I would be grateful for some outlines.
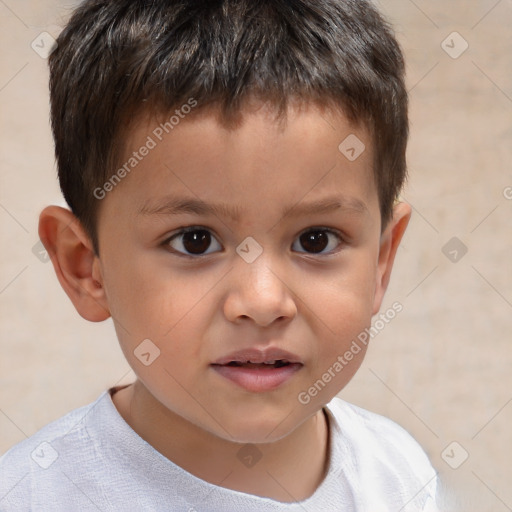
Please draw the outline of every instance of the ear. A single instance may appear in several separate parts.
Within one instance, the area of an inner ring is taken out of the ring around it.
[[[376,285],[372,315],[377,314],[380,309],[383,298],[388,286],[395,257],[398,248],[411,216],[412,211],[410,205],[400,202],[393,207],[393,217],[389,222],[381,236],[377,268]]]
[[[99,258],[94,252],[91,240],[76,217],[69,210],[56,206],[49,206],[42,211],[39,218],[39,236],[49,255],[60,283],[62,287],[73,303],[77,311],[83,318],[95,322],[102,321],[110,317],[103,281],[101,274]]]

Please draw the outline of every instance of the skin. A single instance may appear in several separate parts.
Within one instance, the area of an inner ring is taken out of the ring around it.
[[[306,406],[296,398],[313,385],[369,324],[378,311],[388,284],[395,254],[412,212],[408,204],[395,204],[393,218],[382,231],[378,198],[372,170],[372,143],[364,127],[351,125],[342,114],[309,105],[303,109],[290,108],[285,126],[278,125],[264,106],[246,111],[241,124],[231,130],[220,125],[212,111],[184,119],[101,201],[98,222],[99,256],[94,254],[89,237],[71,212],[55,206],[47,207],[40,216],[40,236],[52,259],[58,278],[80,315],[93,322],[112,317],[122,349],[138,380],[112,396],[119,413],[138,434],[166,457],[196,476],[219,486],[289,502],[306,499],[317,489],[328,468],[329,430],[322,408],[350,381],[364,359],[365,347]],[[298,355],[304,366],[276,390],[260,393],[247,391],[221,376],[210,366],[214,361],[239,349],[273,345]],[[239,207],[238,221],[227,216],[189,213],[139,213],[165,200],[169,194]],[[187,256],[183,236],[167,240],[188,225],[210,230],[212,237],[205,256]],[[361,210],[347,203],[335,212],[298,215],[298,207],[332,196],[362,202]],[[155,120],[140,118],[127,139],[125,159],[144,144],[158,124]],[[365,143],[366,150],[352,163],[337,148],[350,133]],[[235,250],[248,235],[257,241],[264,251],[254,262],[246,263]],[[160,356],[146,367],[133,352],[147,338],[160,349]],[[260,462],[248,469],[236,455],[246,443],[257,446],[262,455]],[[301,233],[316,227],[318,254],[301,242]],[[321,227],[339,231],[341,238],[324,231]],[[282,209],[294,206],[292,213],[283,216]],[[323,248],[318,230],[329,243]]]

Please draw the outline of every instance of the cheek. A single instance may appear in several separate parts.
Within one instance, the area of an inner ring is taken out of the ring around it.
[[[371,324],[375,274],[375,265],[371,254],[367,253],[353,258],[347,264],[343,270],[325,278],[318,279],[315,286],[308,290],[304,287],[302,293],[306,298],[305,315],[309,315],[308,322],[317,325],[314,369],[310,376],[311,385],[318,381],[318,387],[311,389],[311,397],[315,396],[319,403],[336,394],[349,382],[361,364],[367,349],[369,338],[367,331]]]
[[[356,294],[340,293],[329,302],[321,309],[322,321],[325,327],[323,338],[318,340],[319,372],[323,372],[327,368],[331,366],[336,359],[354,346],[360,348],[353,350],[354,356],[357,352],[358,358],[354,357],[354,363],[349,364],[350,368],[355,367],[353,374],[359,365],[366,349],[365,332],[371,324],[371,306],[368,305],[368,301]],[[350,372],[344,371],[345,375]],[[349,355],[350,361],[353,357]]]
[[[336,336],[341,336],[345,339],[348,334],[353,335],[368,325],[371,320],[373,304],[373,299],[375,291],[376,267],[372,257],[366,253],[354,256],[343,269],[312,280],[313,286],[301,288],[305,301],[324,323],[327,330],[332,332]]]
[[[305,385],[297,397],[298,402],[309,410],[313,411],[324,405],[345,388],[362,364],[370,339],[368,332],[371,322],[371,315],[372,309],[368,299],[369,290],[362,288],[332,287],[329,292],[318,296],[318,302],[313,296],[311,299],[318,314],[314,320],[319,327],[316,336],[315,358],[313,362]]]
[[[138,368],[143,374],[145,369],[135,356],[141,353],[144,339],[148,349],[142,352],[158,353],[158,360],[152,368],[153,374],[156,378],[156,368],[164,364],[165,368],[178,376],[193,369],[187,368],[192,360],[198,363],[205,359],[205,335],[212,320],[211,291],[218,279],[217,275],[210,276],[197,274],[193,276],[188,272],[171,271],[167,265],[155,264],[155,261],[138,261],[127,259],[119,265],[113,265],[105,269],[105,283],[114,324],[123,353],[134,369]]]
[[[104,276],[106,291],[111,312],[114,318],[125,324],[130,333],[138,331],[140,335],[151,336],[158,338],[163,337],[177,324],[188,315],[207,293],[212,286],[209,279],[204,279],[186,272],[175,271],[165,262],[165,258],[158,258],[133,255],[113,264],[105,265]]]

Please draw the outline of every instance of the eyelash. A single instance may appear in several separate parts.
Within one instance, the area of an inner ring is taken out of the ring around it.
[[[182,235],[192,232],[201,231],[206,231],[220,244],[211,229],[203,226],[196,225],[182,228],[163,241],[161,245],[175,254],[179,256],[191,259],[197,259],[209,256],[209,255],[219,251],[215,251],[212,253],[194,254],[189,254],[170,248],[170,242]],[[305,251],[296,251],[302,254],[306,254],[312,256],[328,256],[337,253],[340,245],[346,242],[344,235],[339,231],[332,228],[321,226],[314,226],[303,231],[294,239],[297,240],[303,235],[312,232],[324,232],[333,235],[338,239],[339,243],[337,248],[326,253],[312,253]]]

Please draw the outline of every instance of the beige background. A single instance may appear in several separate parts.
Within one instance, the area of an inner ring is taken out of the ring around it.
[[[408,429],[421,443],[450,489],[455,511],[512,511],[512,428],[512,356],[511,341],[512,313],[511,230],[512,188],[512,0],[381,0],[380,5],[393,23],[406,54],[411,102],[410,183],[402,196],[414,207],[414,215],[400,252],[384,309],[398,299],[405,308],[374,340],[362,369],[340,396],[359,405],[390,417]],[[30,46],[43,30],[57,36],[74,2],[51,0],[0,0],[1,185],[0,190],[1,263],[0,286],[0,453],[73,408],[89,403],[110,385],[131,381],[132,375],[118,347],[111,321],[95,325],[81,319],[59,286],[50,263],[43,263],[31,250],[37,242],[37,215],[45,204],[62,202],[57,183],[49,125],[46,62]],[[452,263],[442,250],[451,237],[458,237],[459,248],[449,246],[445,253],[456,248],[458,261]],[[455,56],[466,40],[470,47],[456,59],[444,52],[442,42],[455,30],[461,35],[450,36],[443,46]],[[444,459],[455,465],[467,451],[469,458],[455,470]],[[443,450],[454,441],[460,444],[450,447],[442,458]],[[468,248],[462,258],[461,244]]]

